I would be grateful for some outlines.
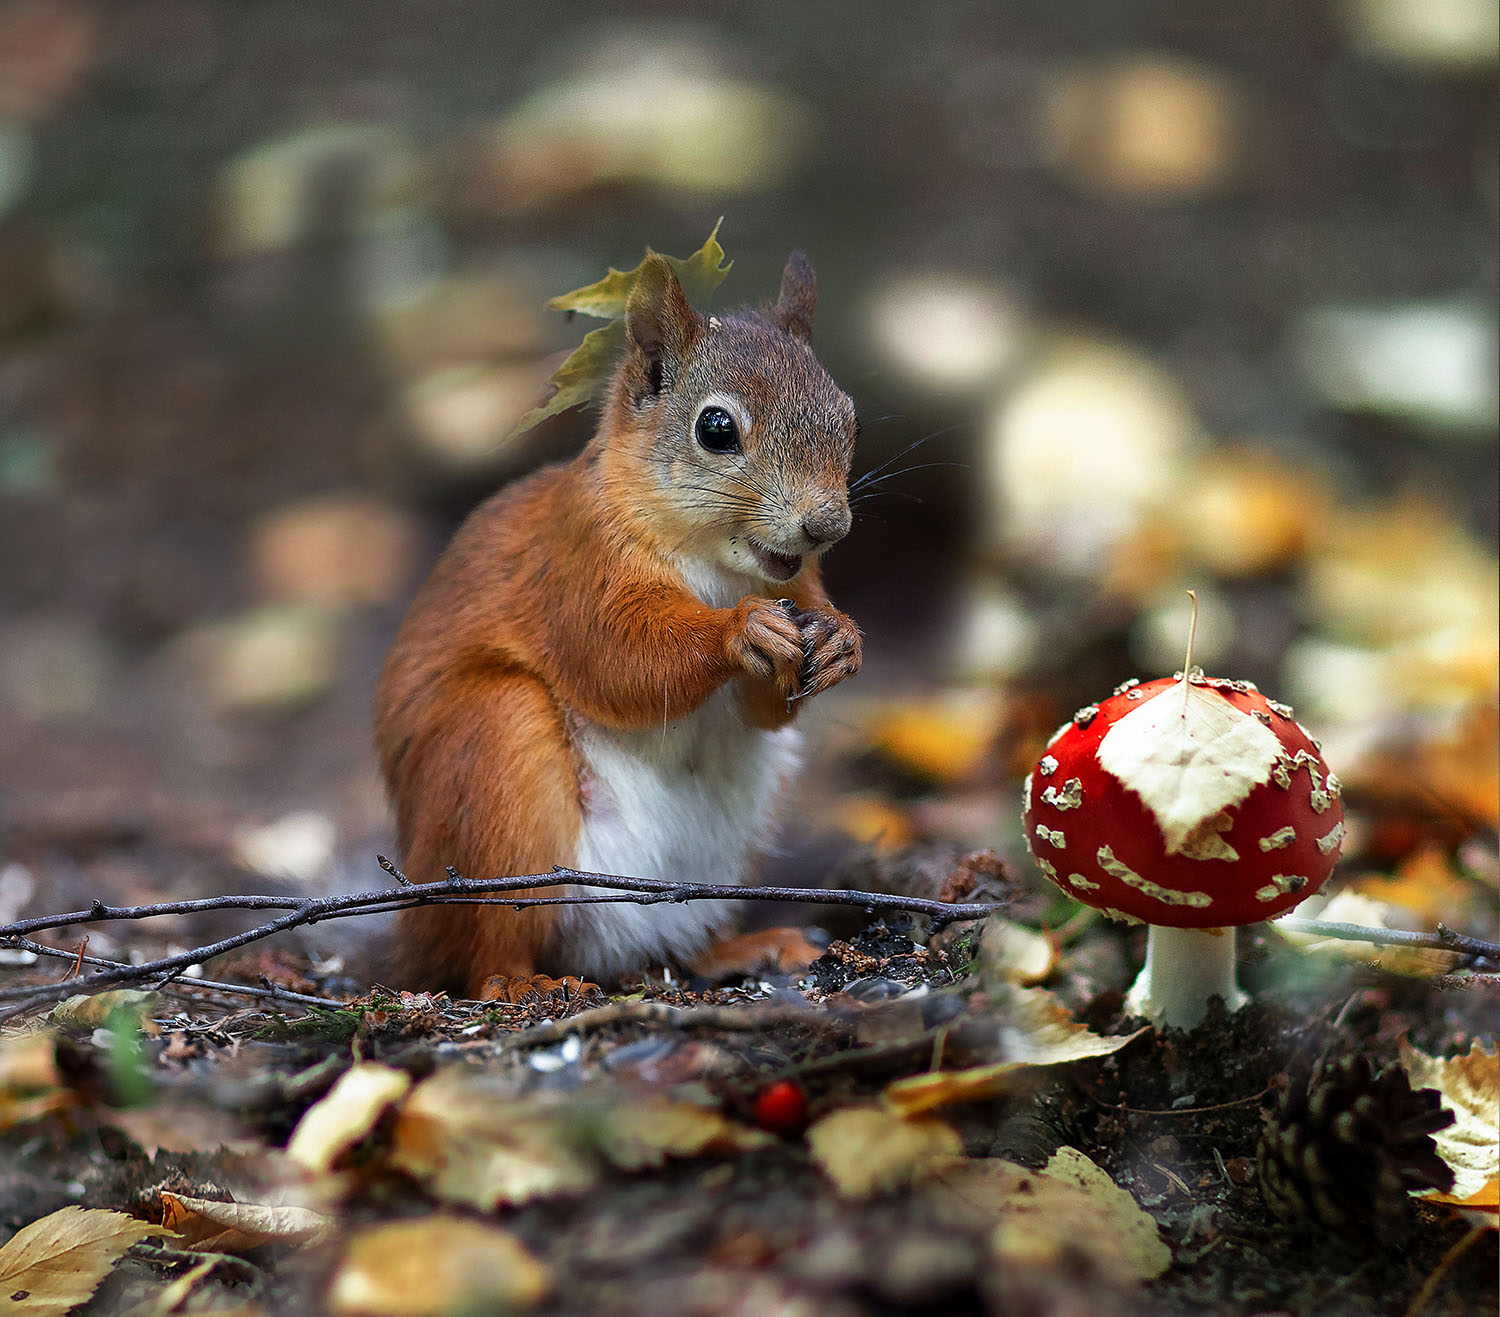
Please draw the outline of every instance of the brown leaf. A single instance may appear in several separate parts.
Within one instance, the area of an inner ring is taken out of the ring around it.
[[[941,1159],[957,1156],[963,1148],[958,1135],[947,1123],[929,1118],[908,1119],[881,1108],[850,1108],[833,1112],[816,1122],[806,1134],[813,1159],[846,1199],[863,1200],[909,1185],[929,1173]]]
[[[411,1087],[412,1079],[404,1072],[373,1063],[362,1063],[345,1072],[325,1096],[308,1109],[294,1130],[285,1152],[293,1163],[314,1174],[329,1171],[337,1159],[367,1135],[387,1109],[402,1098]]]
[[[737,1124],[713,1109],[661,1098],[648,1098],[609,1108],[596,1136],[603,1152],[619,1169],[632,1170],[663,1165],[669,1157],[692,1157],[706,1153],[752,1150],[776,1143],[772,1135]]]
[[[1429,1087],[1440,1091],[1444,1105],[1454,1111],[1456,1123],[1433,1134],[1439,1154],[1454,1172],[1454,1186],[1441,1201],[1466,1203],[1477,1195],[1482,1199],[1473,1206],[1493,1205],[1493,1184],[1500,1175],[1500,1051],[1488,1052],[1475,1039],[1467,1054],[1445,1059],[1429,1056],[1401,1040],[1400,1057],[1414,1088]]]
[[[237,1253],[269,1243],[298,1244],[319,1240],[334,1224],[335,1218],[302,1206],[212,1201],[163,1191],[164,1223],[176,1232],[185,1248]]]
[[[417,1317],[455,1312],[508,1311],[533,1307],[552,1289],[551,1275],[510,1233],[488,1224],[450,1215],[435,1215],[420,1219],[392,1222],[362,1230],[351,1237],[328,1294],[332,1312],[385,1317]]]
[[[994,1222],[991,1247],[999,1263],[1066,1266],[1080,1255],[1102,1276],[1118,1284],[1132,1284],[1160,1275],[1171,1264],[1171,1254],[1151,1217],[1099,1167],[1075,1149],[1063,1147],[1038,1171],[997,1159],[955,1159],[943,1163],[923,1187],[923,1196],[941,1218],[973,1228]]]
[[[10,1298],[5,1310],[32,1317],[61,1317],[78,1304],[84,1303],[131,1245],[147,1236],[171,1234],[170,1230],[143,1222],[120,1212],[69,1206],[24,1227],[0,1248],[0,1294]]]

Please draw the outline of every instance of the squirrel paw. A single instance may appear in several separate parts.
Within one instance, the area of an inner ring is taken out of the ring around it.
[[[571,975],[556,979],[545,975],[519,976],[492,975],[485,981],[478,998],[483,1001],[496,1001],[519,1005],[542,1002],[563,1005],[587,996],[602,993],[598,985]]]
[[[746,597],[734,608],[735,624],[725,644],[731,659],[746,672],[773,683],[786,696],[796,693],[799,675],[804,665],[804,631],[797,618],[778,603],[755,597]]]
[[[800,699],[817,695],[857,673],[862,664],[862,639],[857,626],[848,616],[829,606],[797,613],[797,620],[801,630],[804,657],[795,698]]]

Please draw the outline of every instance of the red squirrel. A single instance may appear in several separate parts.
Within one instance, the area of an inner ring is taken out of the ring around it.
[[[745,883],[773,839],[776,807],[798,763],[796,716],[807,700],[859,671],[861,635],[851,619],[828,605],[817,558],[850,529],[847,482],[858,425],[854,406],[810,349],[817,281],[805,255],[792,253],[770,308],[707,316],[691,308],[669,263],[653,255],[642,266],[625,310],[626,347],[608,385],[594,437],[575,460],[543,469],[493,495],[466,519],[413,603],[386,662],[377,695],[376,740],[408,875],[417,883],[442,879],[448,866],[471,878],[547,873],[552,867],[689,882]],[[751,968],[767,958],[791,969],[817,952],[788,928],[733,938],[725,902],[538,906],[440,905],[402,912],[396,931],[395,985],[481,993],[492,976],[573,975],[605,982],[662,964],[708,972]]]

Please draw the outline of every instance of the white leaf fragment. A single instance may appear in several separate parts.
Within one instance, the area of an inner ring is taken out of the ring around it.
[[[1097,859],[1102,870],[1126,885],[1134,888],[1168,905],[1182,905],[1198,908],[1206,907],[1212,904],[1212,898],[1208,893],[1196,891],[1179,891],[1167,888],[1136,873],[1116,857],[1109,845],[1099,847]]]
[[[1042,803],[1050,805],[1061,811],[1065,811],[1080,806],[1083,800],[1082,783],[1081,779],[1075,777],[1067,781],[1060,790],[1056,785],[1045,788],[1041,796]]]
[[[1229,831],[1234,824],[1227,812],[1222,812],[1204,821],[1190,832],[1178,850],[1186,858],[1200,860],[1239,860],[1239,853],[1219,834]]]
[[[1201,824],[1244,800],[1255,788],[1267,782],[1284,753],[1275,733],[1210,689],[1191,684],[1170,687],[1122,717],[1104,735],[1097,752],[1099,765],[1140,798],[1162,830],[1168,854],[1181,853]]]

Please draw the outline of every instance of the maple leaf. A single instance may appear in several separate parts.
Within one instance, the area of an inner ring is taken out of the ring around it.
[[[524,413],[504,440],[508,443],[552,416],[592,400],[601,393],[625,344],[624,312],[644,261],[658,254],[648,247],[646,258],[630,271],[611,269],[602,280],[550,299],[548,306],[553,309],[607,320],[611,323],[588,333],[580,344],[550,376],[553,392],[546,401]],[[664,257],[677,276],[690,303],[706,304],[732,267],[717,239],[722,216],[703,245],[688,258]]]

